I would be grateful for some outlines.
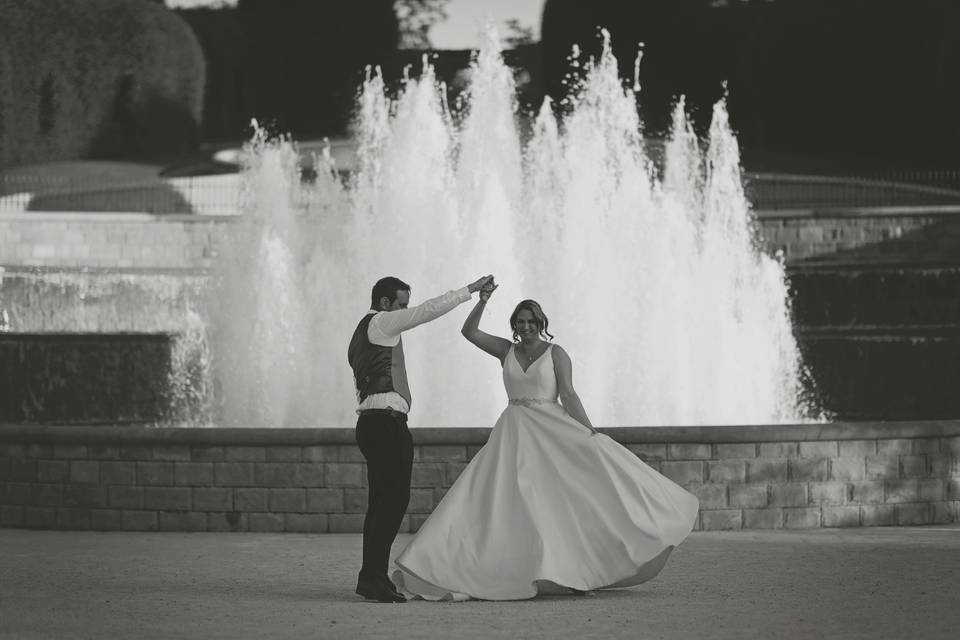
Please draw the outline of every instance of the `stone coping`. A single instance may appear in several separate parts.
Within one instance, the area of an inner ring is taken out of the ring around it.
[[[31,265],[0,263],[0,274],[13,278],[25,276],[36,277],[65,275],[74,276],[131,276],[136,277],[169,276],[181,278],[194,278],[201,280],[211,277],[216,271],[214,267],[112,266],[84,265]],[[833,256],[825,257],[815,256],[785,260],[784,267],[788,272],[805,271],[826,271],[831,270],[844,271],[854,268],[858,270],[895,270],[908,268],[912,270],[935,270],[955,268],[959,261],[937,256],[932,257],[916,256],[869,256],[838,257]]]
[[[825,206],[821,207],[803,207],[788,209],[756,209],[752,211],[754,217],[761,220],[791,219],[798,218],[810,219],[831,218],[940,216],[960,215],[960,204],[938,204],[932,205]],[[158,214],[142,212],[90,212],[46,211],[0,212],[0,221],[66,222],[77,223],[169,222],[188,223],[230,223],[240,217],[240,213],[214,215],[191,213],[174,213]]]
[[[174,276],[182,278],[194,277],[199,279],[211,276],[216,271],[209,267],[179,267],[143,266],[63,265],[31,265],[0,263],[0,274],[13,277],[22,276],[41,276],[45,275],[94,276]]]
[[[79,223],[112,223],[177,222],[196,223],[229,222],[239,214],[214,215],[190,213],[158,213],[134,212],[46,211],[32,211],[0,212],[0,221],[58,222]]]
[[[853,269],[859,272],[868,271],[900,271],[908,269],[914,272],[926,272],[957,268],[960,260],[936,256],[902,256],[898,255],[884,256],[852,256],[848,257],[822,256],[813,255],[796,259],[792,261],[788,258],[784,265],[788,274],[814,271],[820,273],[831,272],[846,272]]]
[[[820,219],[874,217],[910,217],[953,216],[960,215],[960,205],[916,205],[894,206],[831,206],[807,208],[767,210],[757,210],[752,213],[756,218],[762,220],[791,219]]]
[[[146,425],[54,425],[0,424],[0,442],[51,444],[124,445],[162,445],[311,446],[329,444],[354,444],[354,428],[230,428],[162,427]],[[960,436],[960,420],[932,420],[934,421],[846,422],[806,424],[667,427],[623,427],[601,428],[602,432],[623,443],[726,443],[931,438]],[[422,428],[413,427],[411,431],[416,445],[482,445],[487,441],[491,428]]]
[[[112,331],[108,333],[97,331],[9,331],[0,332],[0,343],[12,340],[18,342],[31,341],[79,343],[92,342],[100,343],[107,342],[125,341],[135,338],[139,341],[166,343],[174,333],[166,331],[129,331]]]

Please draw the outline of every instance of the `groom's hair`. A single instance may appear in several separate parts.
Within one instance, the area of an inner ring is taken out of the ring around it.
[[[510,317],[510,324],[513,334],[514,343],[519,341],[519,336],[516,330],[516,321],[520,311],[527,310],[531,312],[537,325],[540,335],[546,339],[552,340],[554,336],[548,332],[549,321],[538,302],[531,299],[525,299],[518,304]]]
[[[410,285],[395,277],[390,276],[382,278],[376,282],[372,289],[371,298],[371,309],[379,309],[379,302],[382,297],[387,297],[392,304],[397,297],[397,290],[410,291],[411,289]]]

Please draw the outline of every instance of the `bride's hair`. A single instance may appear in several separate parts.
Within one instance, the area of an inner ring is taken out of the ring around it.
[[[531,299],[525,299],[518,304],[510,317],[510,325],[512,332],[514,342],[519,342],[519,336],[516,331],[516,321],[520,311],[527,310],[531,312],[537,325],[540,335],[546,339],[552,340],[554,336],[548,332],[549,321],[538,302]]]

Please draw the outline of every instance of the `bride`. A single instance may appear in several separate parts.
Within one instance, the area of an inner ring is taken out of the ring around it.
[[[593,427],[572,384],[572,361],[563,348],[552,343],[546,315],[534,300],[520,301],[510,318],[514,341],[484,333],[478,328],[487,300],[498,285],[488,284],[462,327],[462,334],[477,347],[500,360],[509,401],[488,439],[397,559],[393,579],[399,589],[428,600],[508,600],[533,598],[540,593],[574,592],[637,585],[658,575],[670,553],[691,531],[698,513],[698,499],[648,466],[627,449]]]

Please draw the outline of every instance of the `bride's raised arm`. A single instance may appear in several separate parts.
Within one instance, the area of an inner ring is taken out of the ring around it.
[[[493,285],[492,287],[486,286],[480,290],[479,299],[475,306],[464,322],[461,332],[466,339],[482,350],[497,358],[502,362],[509,351],[511,344],[509,340],[489,334],[479,330],[479,322],[485,308],[487,300],[498,285]]]

